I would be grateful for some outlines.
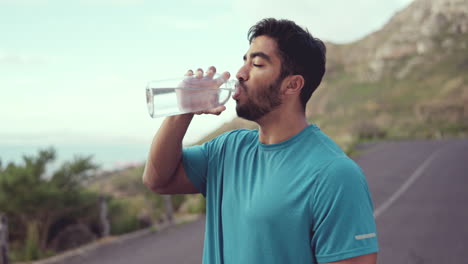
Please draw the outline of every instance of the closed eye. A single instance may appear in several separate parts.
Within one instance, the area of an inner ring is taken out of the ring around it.
[[[253,66],[258,67],[263,67],[263,65],[257,64],[253,64]]]

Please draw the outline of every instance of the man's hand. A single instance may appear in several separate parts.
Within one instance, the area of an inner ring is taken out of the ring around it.
[[[181,88],[191,88],[189,89],[181,89],[177,90],[178,103],[181,110],[185,112],[194,112],[197,114],[211,114],[218,115],[226,109],[226,106],[220,105],[219,100],[218,88],[230,78],[230,74],[226,71],[217,78],[213,78],[216,72],[216,68],[212,66],[207,69],[205,76],[202,69],[199,68],[195,73],[190,69],[185,75],[186,77],[179,86]],[[203,88],[203,90],[197,90],[197,88]],[[200,109],[204,110],[198,111]]]

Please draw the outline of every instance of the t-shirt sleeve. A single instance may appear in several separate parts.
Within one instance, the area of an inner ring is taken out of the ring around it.
[[[207,142],[203,145],[200,145],[184,148],[182,154],[182,159],[185,172],[187,176],[192,183],[204,197],[206,195],[207,171],[208,163],[208,156],[205,152]]]
[[[217,166],[216,161],[220,154],[220,151],[223,146],[226,139],[230,133],[229,132],[221,135],[203,144],[190,147],[184,148],[182,154],[182,160],[185,172],[187,176],[194,186],[199,190],[202,195],[206,197],[206,192],[210,165],[213,168]]]
[[[313,233],[311,241],[311,246],[317,260],[320,263],[332,262],[368,254],[373,253],[378,251],[378,245],[375,221],[373,214],[373,206],[366,180],[362,171],[350,158],[340,158],[330,163],[323,173],[317,180],[312,198],[312,205]]]

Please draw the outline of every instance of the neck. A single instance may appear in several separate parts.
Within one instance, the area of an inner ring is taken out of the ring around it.
[[[256,121],[260,125],[259,138],[260,142],[264,144],[274,144],[279,143],[288,139],[294,136],[300,132],[308,126],[308,123],[304,112],[300,111],[301,112],[284,111],[284,109],[278,108],[260,119]]]

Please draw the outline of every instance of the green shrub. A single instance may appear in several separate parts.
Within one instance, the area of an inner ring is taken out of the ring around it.
[[[38,227],[36,222],[29,222],[27,226],[27,234],[25,243],[24,254],[24,258],[27,260],[36,260],[40,258],[41,256],[40,252],[39,239],[39,234]]]
[[[42,258],[51,256],[55,253],[51,250],[41,250],[40,245],[40,238],[38,226],[37,222],[31,222],[27,224],[26,238],[24,243],[17,241],[11,244],[9,254],[10,260],[14,262],[19,261],[33,261]]]
[[[138,209],[132,204],[130,200],[126,199],[114,199],[109,201],[109,217],[111,228],[111,234],[118,235],[134,231],[139,229],[140,227],[138,216]]]
[[[174,211],[178,211],[178,210],[183,203],[184,203],[186,199],[186,195],[182,194],[178,194],[176,195],[172,195],[171,198],[173,209]]]
[[[197,198],[196,202],[192,204],[188,207],[188,212],[194,214],[202,214],[206,213],[206,200],[203,196],[199,195]]]

